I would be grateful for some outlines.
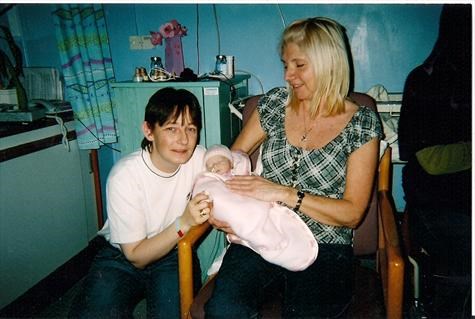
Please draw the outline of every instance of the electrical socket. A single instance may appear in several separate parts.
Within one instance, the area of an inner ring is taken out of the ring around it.
[[[130,50],[142,50],[153,49],[154,47],[152,43],[151,42],[151,36],[149,35],[143,35],[141,36],[129,36],[129,46]]]

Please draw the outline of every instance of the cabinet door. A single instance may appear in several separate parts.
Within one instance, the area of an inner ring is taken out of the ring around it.
[[[118,142],[121,152],[121,157],[133,151],[138,148],[143,137],[141,126],[143,122],[145,105],[144,100],[140,95],[136,88],[118,88],[114,89],[115,99],[114,111],[117,119]]]
[[[233,84],[233,89],[229,88],[226,93],[227,101],[224,106],[226,110],[226,117],[222,118],[221,127],[227,129],[227,131],[223,133],[222,139],[228,143],[227,145],[231,145],[240,132],[242,128],[242,121],[236,115],[232,114],[229,108],[228,103],[238,98],[243,98],[249,96],[247,78],[248,80],[249,76],[240,76],[236,76],[239,80]]]
[[[77,140],[71,140],[67,151],[63,145],[59,144],[0,163],[0,309],[20,296],[87,246],[90,239],[89,223],[96,217],[91,195],[85,191],[92,191],[92,181],[89,174],[89,168],[83,166],[82,156],[88,155],[78,148]],[[38,134],[42,135],[44,131],[38,130]],[[97,230],[97,222],[93,227]],[[88,181],[89,185],[83,184]]]
[[[208,147],[215,144],[222,144],[230,147],[241,130],[241,120],[230,112],[229,103],[236,98],[247,96],[247,83],[239,82],[234,84],[234,96],[231,92],[231,87],[226,83],[222,83],[217,86],[203,88],[203,95],[204,99],[203,108],[204,117],[205,139],[204,145]]]

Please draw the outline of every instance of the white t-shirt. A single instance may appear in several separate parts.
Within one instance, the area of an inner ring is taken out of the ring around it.
[[[149,238],[161,232],[175,221],[177,217],[181,216],[191,196],[192,187],[196,176],[202,171],[205,148],[198,144],[193,154],[188,162],[180,166],[178,170],[171,174],[162,172],[152,165],[149,152],[141,150],[129,154],[117,162],[112,169],[109,175],[106,186],[108,219],[98,234],[103,236],[115,247],[119,248],[119,244],[135,242],[145,238]]]

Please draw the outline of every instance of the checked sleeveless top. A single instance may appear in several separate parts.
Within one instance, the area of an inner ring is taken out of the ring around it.
[[[307,150],[291,145],[287,140],[285,132],[285,111],[288,92],[286,88],[274,88],[261,98],[258,105],[261,126],[267,134],[267,139],[263,142],[262,157],[263,170],[262,176],[277,183],[297,188],[307,193],[338,199],[342,199],[345,188],[347,160],[351,153],[375,137],[381,138],[383,134],[381,124],[375,112],[366,107],[360,107],[346,126],[337,137],[321,148]],[[320,223],[298,211],[299,216],[305,221],[319,243],[338,244],[352,244],[353,232],[351,228],[333,226]]]

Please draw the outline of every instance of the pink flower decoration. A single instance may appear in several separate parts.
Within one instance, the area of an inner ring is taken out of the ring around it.
[[[161,34],[162,34],[164,38],[170,38],[174,36],[175,36],[175,32],[173,24],[169,22],[170,23],[165,23],[165,24],[161,26],[159,30]]]
[[[154,31],[150,31],[151,37],[151,42],[154,46],[158,45],[162,45],[163,38],[167,39],[173,37],[178,36],[182,37],[187,35],[187,28],[183,26],[175,19],[161,25],[158,32]]]

